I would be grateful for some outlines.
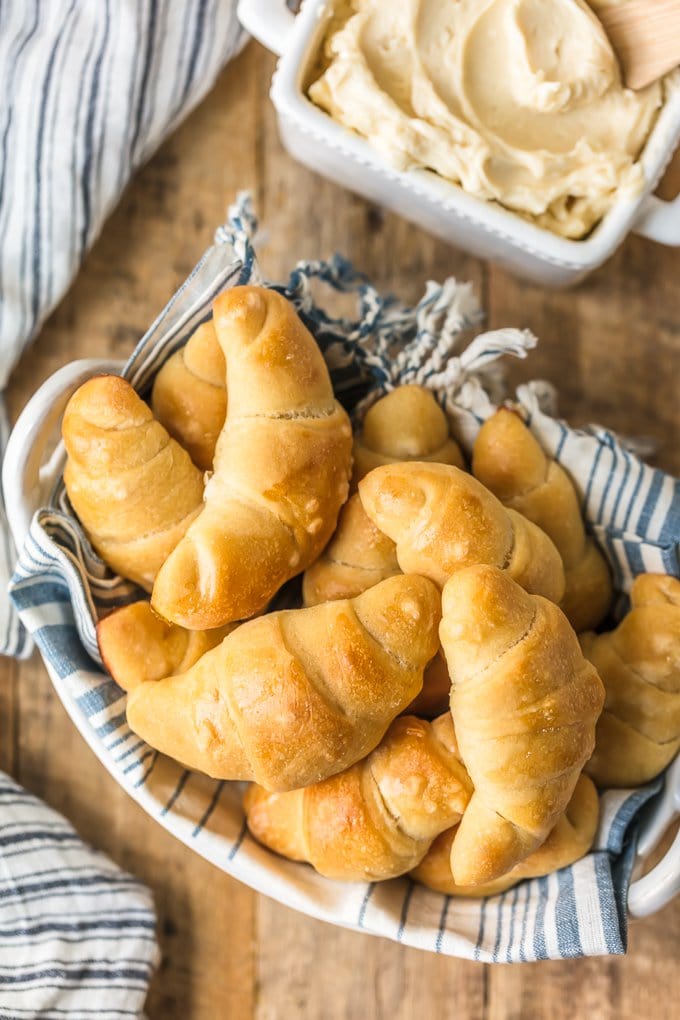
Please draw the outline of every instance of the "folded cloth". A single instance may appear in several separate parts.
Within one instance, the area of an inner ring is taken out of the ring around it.
[[[113,577],[91,548],[60,487],[50,505],[36,514],[12,583],[12,598],[41,652],[59,694],[82,732],[115,777],[158,822],[220,868],[259,890],[313,916],[437,952],[479,960],[508,962],[623,953],[627,942],[626,901],[641,807],[660,789],[661,781],[636,791],[606,791],[601,798],[601,823],[593,851],[575,865],[545,878],[525,882],[501,896],[484,901],[450,899],[402,879],[376,884],[345,884],[326,880],[306,866],[279,858],[250,839],[243,819],[240,784],[219,782],[188,771],[148,747],[131,732],[125,721],[125,694],[102,669],[94,630],[97,615],[133,597],[128,583]],[[506,354],[522,357],[537,342],[528,332],[502,328],[467,341],[481,315],[469,285],[452,280],[429,284],[420,303],[412,309],[381,293],[337,255],[331,262],[300,262],[280,290],[293,302],[324,352],[339,399],[358,416],[377,396],[401,382],[418,382],[432,389],[452,417],[457,435],[468,449],[480,425],[503,395],[497,360]],[[530,428],[544,446],[569,472],[581,494],[587,524],[611,564],[622,606],[632,578],[643,570],[680,574],[680,482],[642,463],[603,428],[575,431],[545,412],[554,395],[545,383],[522,386],[517,396]],[[226,287],[261,280],[250,238],[256,226],[249,203],[243,196],[200,263],[142,340],[123,372],[143,395],[162,364],[210,314],[212,299]],[[315,298],[318,279],[338,291],[356,293],[359,307],[356,320],[333,318]]]
[[[0,1017],[24,1020],[35,1017],[57,1020],[72,1016],[74,1020],[116,1020],[141,1016],[149,979],[157,961],[154,908],[149,891],[131,876],[122,872],[102,854],[85,845],[68,822],[0,772]]]
[[[0,393],[21,353],[70,284],[82,260],[135,169],[145,162],[168,134],[210,89],[223,66],[240,50],[246,38],[236,19],[236,0],[65,0],[47,3],[42,0],[5,0],[0,7]],[[6,599],[0,595],[0,652],[21,657],[31,650]],[[0,593],[5,591],[14,557],[3,511],[0,507]]]

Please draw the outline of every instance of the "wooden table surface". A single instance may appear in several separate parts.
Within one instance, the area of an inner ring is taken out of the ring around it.
[[[488,312],[489,325],[529,326],[541,340],[530,361],[512,367],[513,380],[541,376],[559,384],[562,414],[576,424],[594,420],[626,433],[650,435],[658,442],[657,464],[680,475],[680,294],[680,253],[632,237],[616,257],[576,291],[555,294],[515,281],[501,271],[458,252],[296,165],[282,150],[267,93],[274,61],[253,43],[220,78],[216,88],[132,183],[70,290],[13,376],[9,406],[14,416],[49,373],[83,355],[125,357],[204,250],[238,188],[251,189],[267,236],[259,248],[265,273],[281,280],[295,259],[343,252],[375,280],[410,301],[421,294],[425,281],[450,275],[473,281]],[[317,923],[248,890],[193,854],[159,827],[116,785],[72,726],[36,654],[26,663],[0,662],[0,766],[70,819],[84,837],[148,883],[154,889],[163,959],[147,1002],[150,1020],[211,1020],[215,1018],[305,1020],[441,1018],[500,1020],[567,1017],[594,1020],[670,1020],[679,1016],[680,897],[657,916],[632,925],[628,957],[494,967],[440,957]]]

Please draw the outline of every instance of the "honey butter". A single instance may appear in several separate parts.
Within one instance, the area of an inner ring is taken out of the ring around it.
[[[618,62],[594,10],[607,0],[480,0],[346,0],[338,5],[325,37],[322,72],[310,86],[309,97],[337,121],[366,137],[397,169],[426,168],[462,186],[469,194],[500,203],[564,237],[583,238],[624,190],[639,191],[644,183],[638,158],[664,99],[664,82],[658,82],[636,93],[623,87]]]

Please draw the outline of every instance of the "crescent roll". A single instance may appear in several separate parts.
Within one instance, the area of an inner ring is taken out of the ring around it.
[[[464,897],[487,897],[502,893],[524,879],[541,877],[568,866],[585,856],[591,848],[596,834],[599,817],[599,801],[595,785],[583,774],[579,777],[569,803],[542,845],[505,875],[485,884],[474,886],[459,885],[454,881],[450,866],[451,847],[457,830],[453,827],[437,837],[421,862],[411,873],[411,877],[422,884],[445,895]]]
[[[152,607],[165,619],[191,629],[208,629],[252,616],[264,608],[283,583],[306,568],[320,554],[335,529],[337,515],[347,495],[351,461],[351,428],[346,413],[334,399],[330,378],[320,350],[288,301],[275,291],[251,286],[234,288],[223,293],[214,304],[215,329],[226,359],[229,396],[227,417],[216,447],[213,474],[206,486],[204,506],[199,516],[161,568],[153,589]]]
[[[354,484],[376,467],[390,463],[414,460],[452,464],[462,468],[465,464],[460,448],[450,435],[449,424],[445,414],[430,391],[418,385],[404,385],[396,388],[376,402],[366,413],[361,431],[355,438],[353,480]]]
[[[550,539],[534,524],[512,510],[508,510],[475,478],[451,465],[413,462],[382,466],[375,469],[359,483],[359,492],[364,509],[378,528],[396,542],[398,562],[405,573],[421,573],[442,588],[454,572],[470,564],[485,563],[502,568],[526,590],[559,602],[564,592],[564,573],[560,556]]]
[[[472,467],[474,475],[507,506],[517,511],[536,524],[552,539],[564,563],[566,587],[561,607],[577,632],[596,627],[606,615],[612,600],[612,582],[607,562],[592,539],[586,535],[577,493],[571,480],[562,466],[546,456],[540,445],[515,411],[503,408],[490,417],[481,428],[474,446]]]
[[[595,726],[604,702],[604,689],[595,667],[583,657],[576,635],[558,606],[541,597],[529,595],[504,572],[490,566],[472,566],[453,575],[443,591],[443,612],[440,634],[452,681],[450,704],[462,761],[466,765],[475,789],[450,849],[453,878],[459,885],[477,885],[497,879],[535,851],[544,841],[571,799],[578,777],[595,746]]]
[[[202,470],[212,469],[216,443],[225,421],[227,401],[225,360],[211,319],[197,328],[185,345],[171,356],[156,375],[151,396],[151,404],[154,415],[174,438],[187,450],[195,464]]]
[[[62,432],[67,455],[64,479],[69,499],[95,550],[114,571],[149,590],[163,563],[183,536],[200,510],[203,496],[203,475],[193,464],[188,454],[154,418],[150,410],[128,382],[117,376],[99,376],[86,381],[69,400],[63,417]]]
[[[235,625],[208,631],[190,631],[163,621],[153,612],[148,601],[142,600],[115,610],[97,624],[97,639],[104,666],[118,685],[128,692],[144,681],[155,681],[187,670],[207,651],[219,644]]]
[[[606,694],[605,706],[597,726],[595,751],[586,769],[598,785],[604,787],[638,786],[649,781],[665,768],[680,749],[680,580],[670,576],[646,574],[636,577],[631,590],[631,609],[615,630],[597,635],[590,633],[580,636],[584,655],[595,665],[603,681]]]
[[[303,600],[305,605],[309,606],[340,598],[352,598],[390,576],[400,573],[394,542],[380,531],[365,513],[358,494],[354,494],[344,506],[340,514],[336,531],[320,557],[305,572],[303,579]]]
[[[458,759],[451,719],[448,713],[431,723],[409,716],[399,718],[390,727],[379,746],[363,760],[342,773],[302,789],[275,794],[253,785],[245,792],[244,805],[248,827],[255,838],[274,851],[293,860],[309,862],[322,876],[349,881],[379,881],[405,874],[422,859],[436,835],[459,820],[472,793],[468,775]]]
[[[381,581],[400,573],[394,542],[376,528],[364,510],[359,497],[356,492],[342,508],[335,534],[321,556],[305,571],[302,588],[304,605],[311,606],[326,601],[355,597]],[[450,685],[446,663],[440,650],[426,668],[422,690],[406,711],[431,717],[447,711]]]
[[[192,768],[222,779],[254,780],[267,789],[280,791],[305,786],[341,771],[367,755],[380,741],[391,721],[407,706],[422,686],[424,667],[436,652],[441,600],[435,587],[424,578],[398,576],[385,581],[351,601],[336,601],[309,608],[271,613],[237,627],[219,646],[203,655],[186,673],[156,682],[139,684],[128,696],[127,715],[130,727],[152,746]]]

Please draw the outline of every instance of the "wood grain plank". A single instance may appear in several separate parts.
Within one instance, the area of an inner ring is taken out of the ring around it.
[[[526,362],[510,364],[509,378],[515,383],[531,378],[547,378],[559,388],[561,414],[576,426],[592,420],[628,435],[650,435],[657,443],[656,463],[677,475],[680,471],[678,378],[680,371],[680,307],[677,300],[677,283],[680,266],[680,252],[631,236],[612,260],[574,291],[550,292],[513,279],[495,266],[489,270],[489,316],[493,326],[510,324],[530,327],[539,338],[539,345]]]
[[[405,947],[385,940],[337,928],[306,918],[268,899],[260,898],[258,906],[258,995],[255,1020],[410,1020],[417,1015],[430,1018],[458,1017],[480,1020],[484,1013],[484,969],[482,965],[448,958]]]

